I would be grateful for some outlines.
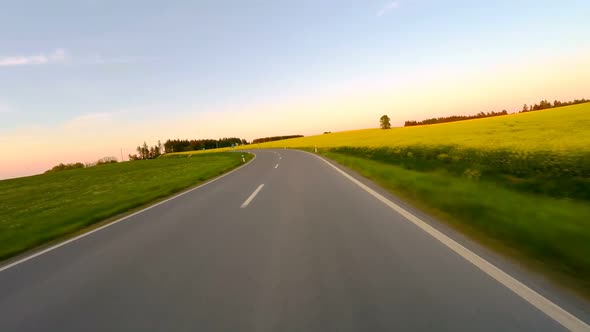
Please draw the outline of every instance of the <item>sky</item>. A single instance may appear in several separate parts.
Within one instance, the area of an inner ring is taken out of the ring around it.
[[[145,141],[151,145],[169,138],[206,138],[239,137],[251,140],[258,137],[299,134],[309,135],[346,130],[378,127],[380,115],[388,114],[396,127],[407,121],[454,114],[466,114],[505,109],[513,111],[540,100],[590,98],[589,0],[436,1],[432,0],[213,1],[7,0],[0,3],[0,180],[40,173],[61,162],[91,162],[105,156],[124,157]]]

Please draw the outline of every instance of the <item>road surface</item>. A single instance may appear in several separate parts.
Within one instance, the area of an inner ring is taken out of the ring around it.
[[[567,331],[564,326],[407,219],[314,155],[292,150],[256,151],[257,157],[247,165],[213,182],[55,249],[0,271],[0,331],[381,331]]]

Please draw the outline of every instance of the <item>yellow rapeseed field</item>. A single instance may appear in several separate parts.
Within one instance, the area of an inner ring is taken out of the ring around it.
[[[532,152],[544,151],[567,154],[590,151],[590,103],[490,118],[470,120],[439,124],[410,127],[402,127],[383,130],[378,128],[339,132],[242,146],[236,149],[269,148],[296,148],[369,147],[398,147],[422,145],[427,146],[454,145],[463,148],[474,148],[482,150],[497,150],[502,149],[515,151]],[[193,154],[235,150],[230,147],[210,150],[181,152],[172,154]]]
[[[247,147],[261,148],[338,147],[344,146],[359,147],[370,147],[424,145],[456,145],[467,148],[488,149],[504,149],[524,151],[542,151],[563,152],[586,151],[590,150],[590,103],[576,105],[526,113],[516,114],[484,119],[479,119],[432,125],[386,129],[368,129],[333,133],[251,145]],[[395,117],[395,113],[389,116]]]

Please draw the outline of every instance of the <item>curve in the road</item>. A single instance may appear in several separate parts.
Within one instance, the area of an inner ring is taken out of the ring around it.
[[[3,269],[0,274],[0,331],[195,331],[433,331],[586,331],[587,326],[566,316],[560,317],[544,306],[554,302],[534,303],[540,299],[513,282],[497,268],[482,268],[488,262],[436,230],[367,185],[313,154],[289,150],[257,151],[255,160],[224,176],[87,234],[73,239]]]

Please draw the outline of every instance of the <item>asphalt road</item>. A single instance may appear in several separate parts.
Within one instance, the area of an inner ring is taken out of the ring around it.
[[[379,200],[315,156],[298,150],[257,151],[257,158],[240,169],[218,180],[84,237],[0,272],[0,331],[395,331],[567,331],[562,325]]]

